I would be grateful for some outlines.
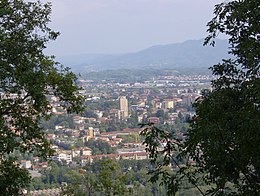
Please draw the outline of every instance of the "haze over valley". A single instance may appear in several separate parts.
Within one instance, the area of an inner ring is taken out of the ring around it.
[[[178,70],[189,69],[196,69],[207,70],[207,68],[217,63],[221,62],[221,60],[228,57],[227,51],[228,47],[228,44],[226,40],[217,39],[215,47],[209,46],[203,46],[203,39],[199,40],[191,40],[180,43],[176,43],[164,45],[156,45],[134,53],[118,54],[83,54],[67,56],[58,56],[57,59],[59,61],[63,64],[72,68],[75,73],[79,73],[94,72],[108,70],[129,69],[133,70],[134,69],[174,69]]]

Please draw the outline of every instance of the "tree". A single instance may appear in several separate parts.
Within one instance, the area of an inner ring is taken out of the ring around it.
[[[160,118],[158,117],[164,118],[165,117],[165,113],[164,110],[160,109],[162,110],[157,110],[156,115],[156,117]]]
[[[72,173],[69,173],[69,178],[71,179],[71,183],[63,187],[62,195],[76,195],[89,196],[94,195],[97,181],[96,183],[96,178],[95,174],[92,173],[82,169],[78,172],[73,171],[75,170],[69,171]]]
[[[98,187],[99,190],[103,192],[106,196],[115,195],[123,195],[125,194],[127,190],[125,184],[126,180],[127,180],[126,176],[121,170],[119,163],[115,160],[109,159],[104,159],[106,160],[101,160],[99,163],[99,171],[97,175]]]
[[[115,149],[110,146],[106,141],[98,140],[90,140],[85,143],[86,146],[92,149],[92,153],[93,155],[102,154],[110,154],[115,153]]]
[[[27,172],[18,167],[12,154],[16,149],[22,153],[35,151],[40,156],[46,158],[51,152],[48,141],[45,139],[43,131],[40,129],[39,124],[40,119],[49,117],[51,107],[47,96],[55,96],[59,99],[61,106],[65,107],[68,112],[79,112],[82,108],[83,99],[78,93],[78,88],[76,85],[76,76],[67,68],[62,67],[59,63],[55,62],[54,57],[46,56],[43,51],[48,41],[55,40],[59,33],[53,31],[47,26],[50,19],[50,4],[43,4],[39,2],[29,2],[21,0],[1,0],[0,3],[0,103],[0,179],[5,179],[5,181],[0,180],[0,188],[3,195],[16,195],[19,190],[27,185],[30,179]]]
[[[227,34],[230,48],[231,59],[227,59],[220,63],[210,68],[216,77],[212,82],[213,91],[204,91],[201,96],[194,105],[197,114],[191,120],[187,138],[183,144],[177,140],[173,140],[170,134],[164,131],[158,129],[152,125],[147,125],[143,132],[146,137],[146,143],[151,154],[152,160],[158,164],[154,172],[155,180],[160,176],[164,176],[164,182],[168,187],[168,195],[175,194],[182,180],[186,179],[194,185],[195,185],[202,195],[208,194],[225,195],[260,195],[260,147],[259,143],[260,139],[260,73],[259,69],[260,65],[260,10],[260,1],[256,0],[242,0],[238,1],[229,1],[224,3],[216,4],[214,12],[215,16],[208,24],[208,29],[209,35],[205,40],[205,44],[215,44],[214,38],[220,33]],[[179,167],[178,171],[171,175],[167,172],[163,171],[162,167],[171,163],[173,163]],[[162,140],[167,141],[163,149],[164,159],[161,163],[156,160],[159,155],[159,148]],[[202,185],[210,185],[207,191],[202,190]],[[180,151],[179,156],[174,156],[172,151]],[[180,160],[186,161],[185,165],[180,164]]]

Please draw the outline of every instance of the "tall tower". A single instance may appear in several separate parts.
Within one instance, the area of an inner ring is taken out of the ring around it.
[[[94,136],[94,132],[93,127],[89,127],[89,136],[92,137]]]
[[[128,118],[128,101],[126,97],[125,96],[121,96],[120,98],[119,96],[119,101],[120,111],[122,119],[124,119]]]

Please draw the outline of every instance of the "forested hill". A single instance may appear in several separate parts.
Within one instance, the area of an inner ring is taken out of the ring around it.
[[[84,55],[71,56],[63,57],[58,57],[58,60],[67,66],[72,67],[72,70],[78,72],[85,72],[116,69],[150,69],[148,68],[157,69],[168,69],[191,68],[206,68],[211,66],[219,62],[224,58],[227,58],[227,52],[228,44],[226,40],[217,40],[215,47],[209,46],[203,46],[203,39],[199,40],[194,40],[186,41],[182,43],[177,43],[165,45],[161,45],[153,46],[144,50],[135,53],[108,55],[97,55],[99,54],[92,55],[88,54]]]

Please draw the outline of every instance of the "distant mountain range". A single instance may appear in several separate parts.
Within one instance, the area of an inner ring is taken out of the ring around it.
[[[203,40],[191,40],[181,43],[177,43],[165,45],[156,45],[138,52],[125,54],[117,54],[113,55],[101,54],[90,54],[70,56],[57,57],[57,60],[67,66],[71,67],[73,71],[82,73],[96,71],[112,70],[123,69],[176,69],[203,68],[207,68],[219,62],[224,58],[228,58],[228,45],[227,40],[216,40],[216,44],[215,47],[209,46],[203,46]]]

